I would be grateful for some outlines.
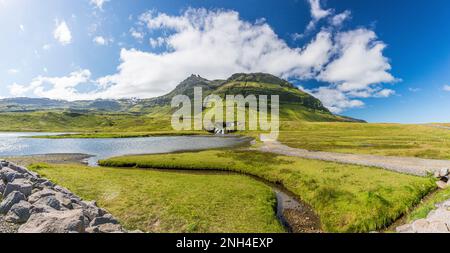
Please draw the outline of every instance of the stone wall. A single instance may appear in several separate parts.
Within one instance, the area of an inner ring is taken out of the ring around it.
[[[7,232],[30,233],[120,233],[127,232],[111,214],[96,205],[95,201],[85,201],[65,188],[55,184],[24,167],[5,161],[0,161],[0,196],[2,199],[0,206],[0,231]]]

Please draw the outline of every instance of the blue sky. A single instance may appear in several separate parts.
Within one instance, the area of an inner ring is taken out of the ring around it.
[[[210,0],[186,1],[128,0],[82,0],[78,1],[42,0],[0,0],[0,97],[27,96],[74,100],[81,99],[158,96],[169,91],[180,81],[192,73],[199,74],[207,78],[225,78],[235,72],[268,72],[293,81],[301,88],[319,98],[334,112],[375,122],[450,122],[450,21],[450,2],[445,0],[424,1],[390,0],[287,0],[283,1],[265,0],[226,1]]]

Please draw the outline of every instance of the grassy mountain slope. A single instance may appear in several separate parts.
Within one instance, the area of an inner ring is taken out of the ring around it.
[[[353,119],[334,115],[326,109],[318,99],[300,90],[290,83],[272,75],[263,73],[245,74],[235,74],[225,80],[208,80],[196,75],[192,75],[182,82],[172,91],[164,96],[146,99],[133,99],[78,101],[73,102],[40,98],[11,98],[0,100],[0,130],[25,131],[114,131],[121,132],[170,131],[171,113],[177,109],[170,106],[172,98],[177,95],[186,95],[192,98],[194,93],[194,87],[202,87],[203,97],[213,94],[221,96],[240,94],[246,96],[251,94],[256,95],[280,95],[280,120],[285,121],[331,122],[346,122],[353,121]]]

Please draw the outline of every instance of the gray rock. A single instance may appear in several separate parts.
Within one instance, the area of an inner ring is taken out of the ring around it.
[[[3,180],[0,179],[0,196],[2,196],[4,191],[6,187],[5,182],[4,184]]]
[[[92,227],[90,227],[86,229],[86,232],[91,233],[123,233],[125,232],[121,225],[117,224],[107,223]]]
[[[414,231],[411,224],[407,224],[400,226],[396,228],[396,232],[399,233],[414,233]]]
[[[443,189],[445,189],[449,186],[446,182],[442,181],[437,181],[436,184],[438,187],[438,188]]]
[[[16,165],[16,164],[11,163],[10,162],[8,167],[17,172],[21,174],[30,174],[30,171],[27,169],[21,166]]]
[[[31,214],[44,213],[48,213],[57,211],[59,211],[45,204],[40,203],[38,204],[33,204],[31,210]]]
[[[106,211],[98,207],[95,201],[89,201],[91,202],[86,201],[82,201],[76,204],[81,205],[84,215],[91,221],[97,217],[100,217],[106,214]]]
[[[21,233],[81,233],[85,232],[85,227],[82,210],[76,209],[78,210],[56,211],[56,212],[32,214],[28,221],[19,228],[18,232]]]
[[[3,169],[3,167],[7,167],[9,164],[10,163],[4,160],[3,159],[0,163],[0,165]]]
[[[6,181],[7,182],[11,182],[16,179],[23,178],[24,178],[24,175],[17,172],[7,167],[6,168],[2,168],[2,169],[0,172],[0,178]]]
[[[434,176],[435,178],[439,178],[440,179],[441,178],[440,173],[440,171],[434,171]]]
[[[41,206],[48,206],[56,210],[61,210],[61,204],[60,202],[55,196],[51,195],[50,196],[46,196],[39,199],[35,202],[32,204],[37,207]]]
[[[23,178],[19,179],[13,179],[15,180],[7,184],[5,190],[3,194],[4,196],[8,196],[8,194],[14,191],[18,191],[22,193],[26,196],[30,196],[32,192],[32,185],[30,181],[25,179],[21,179]]]
[[[23,200],[27,200],[26,199],[25,195],[18,191],[13,191],[15,192],[12,192],[1,202],[0,207],[0,213],[6,214],[11,208],[14,205],[18,203]]]
[[[439,171],[439,175],[440,177],[444,177],[448,175],[449,175],[449,169],[447,168],[443,168]]]
[[[31,214],[31,204],[26,201],[23,201],[23,200],[18,203],[12,206],[6,216],[6,220],[9,222],[16,223],[24,223],[27,221]]]
[[[94,218],[89,225],[92,227],[98,226],[100,225],[109,223],[114,224],[119,224],[119,222],[110,214],[109,214],[102,215],[104,216]]]
[[[71,199],[62,193],[61,192],[53,191],[55,190],[45,188],[32,194],[28,199],[29,202],[33,204],[35,203],[49,205],[53,208],[59,210],[62,206],[68,209],[73,209]]]
[[[28,201],[33,204],[34,203],[40,199],[44,197],[50,196],[54,196],[56,195],[56,191],[49,189],[43,189],[34,193],[29,196]]]
[[[58,185],[56,185],[52,188],[55,190],[69,196],[73,196],[73,193],[71,192],[67,189]]]

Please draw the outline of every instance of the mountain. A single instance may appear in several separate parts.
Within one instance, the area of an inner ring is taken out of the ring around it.
[[[287,81],[266,73],[237,73],[224,80],[209,80],[193,74],[183,81],[173,90],[167,94],[159,97],[144,99],[93,100],[73,101],[55,100],[44,98],[8,98],[0,100],[0,112],[23,112],[46,111],[59,111],[82,113],[130,113],[140,115],[163,115],[170,116],[173,110],[170,106],[171,100],[175,95],[186,95],[192,98],[194,93],[194,87],[201,87],[203,92],[204,97],[211,94],[215,94],[224,98],[227,95],[234,95],[241,94],[245,96],[252,94],[257,96],[260,95],[279,95],[280,99],[280,117],[285,120],[324,121],[360,121],[352,118],[332,114],[318,99],[300,90]]]

